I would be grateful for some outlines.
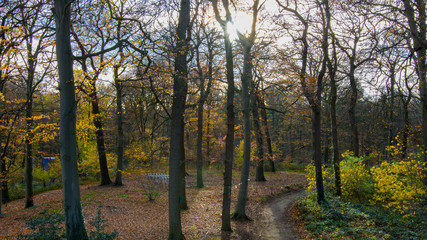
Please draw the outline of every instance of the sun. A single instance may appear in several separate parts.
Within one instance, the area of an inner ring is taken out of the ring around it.
[[[228,22],[227,25],[227,32],[232,40],[237,40],[238,36],[237,32],[241,33],[242,34],[247,34],[251,31],[252,21],[252,16],[249,15],[244,12],[237,11],[232,18],[234,22]]]

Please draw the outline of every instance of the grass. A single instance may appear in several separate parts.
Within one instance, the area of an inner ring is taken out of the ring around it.
[[[366,239],[427,239],[427,226],[425,217],[425,213],[422,209],[413,216],[407,217],[388,210],[363,204],[357,204],[345,201],[339,198],[333,197],[328,197],[328,204],[320,207],[317,203],[315,194],[311,193],[304,198],[298,201],[296,205],[298,212],[299,219],[303,224],[306,231],[315,238],[320,239],[339,239],[348,238],[365,240]]]
[[[34,195],[37,195],[45,192],[62,188],[62,183],[60,182],[46,182],[45,184],[41,183],[43,182],[33,181],[33,191]],[[17,182],[17,183],[9,185],[9,194],[11,201],[20,199],[25,198],[25,183],[23,182]],[[100,181],[94,178],[81,178],[80,181],[80,185],[85,185],[90,184],[97,183]]]

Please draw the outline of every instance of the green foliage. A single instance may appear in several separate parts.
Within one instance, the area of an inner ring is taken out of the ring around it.
[[[374,184],[373,179],[369,172],[366,168],[364,162],[365,161],[364,157],[357,158],[347,152],[343,154],[344,159],[340,163],[341,176],[342,192],[343,197],[352,201],[365,202],[369,201],[372,197],[374,189]]]
[[[279,162],[275,164],[276,170],[277,171],[298,172],[306,172],[306,168],[307,164],[299,163],[291,163]]]
[[[314,238],[321,239],[346,239],[349,237],[353,239],[427,239],[427,230],[424,216],[425,212],[419,212],[412,218],[407,218],[400,214],[380,208],[373,207],[365,204],[347,202],[339,198],[331,196],[328,197],[328,205],[324,206],[317,204],[315,193],[311,192],[305,197],[297,202],[296,206],[299,212],[300,220],[304,222],[304,228],[313,235]]]
[[[95,228],[95,231],[91,231],[89,234],[89,239],[94,240],[108,240],[117,238],[118,232],[114,231],[111,233],[106,233],[105,230],[105,223],[108,221],[104,219],[103,218],[101,214],[101,208],[98,208],[96,217],[92,220],[88,222]]]
[[[421,155],[413,154],[409,154],[408,159],[390,162],[382,162],[379,166],[374,166],[369,170],[365,165],[366,157],[354,157],[348,151],[342,155],[345,158],[340,162],[342,197],[350,201],[375,205],[395,211],[404,214],[415,215],[416,208],[419,207],[423,199],[427,192],[426,188],[421,179],[423,169],[425,168],[425,164],[421,162]],[[334,194],[334,177],[332,169],[324,166],[322,170],[324,179],[325,191],[330,194]],[[315,189],[315,174],[313,164],[306,166],[308,185],[308,190],[311,191]]]
[[[62,214],[54,213],[50,213],[45,209],[39,216],[25,222],[34,233],[28,234],[19,234],[18,237],[19,240],[52,240],[63,239],[65,236],[64,228],[60,225],[63,224],[65,218]]]
[[[39,216],[25,222],[33,232],[29,234],[19,234],[18,237],[19,240],[59,240],[65,238],[65,233],[63,225],[65,219],[64,215],[56,212],[51,212],[44,210]],[[109,233],[105,233],[105,223],[108,221],[102,218],[101,212],[101,208],[98,208],[97,213],[93,220],[89,221],[89,223],[94,229],[94,231],[89,232],[89,240],[111,240],[116,238],[118,234],[116,231]]]

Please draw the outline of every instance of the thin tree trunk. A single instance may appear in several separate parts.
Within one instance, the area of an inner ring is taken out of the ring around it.
[[[350,81],[351,91],[351,96],[349,110],[348,110],[350,122],[351,130],[351,151],[353,151],[354,155],[354,156],[358,157],[359,155],[359,137],[357,124],[356,119],[356,107],[358,95],[358,93],[356,81],[354,73],[354,68],[355,67],[351,67],[349,77]],[[351,66],[354,66],[354,60],[351,60],[352,64],[351,62]]]
[[[197,120],[197,147],[196,145],[197,151],[197,163],[196,161],[197,167],[197,186],[198,188],[202,188],[204,187],[203,180],[203,154],[202,150],[203,136],[203,110],[204,100],[200,99],[198,104],[197,115],[198,115]],[[203,94],[204,90],[200,93]]]
[[[91,80],[91,92],[89,95],[91,101],[92,107],[93,120],[95,128],[95,132],[97,145],[97,149],[99,160],[101,179],[101,185],[108,185],[112,183],[112,182],[109,176],[105,146],[105,141],[103,128],[102,119],[100,114],[98,96],[97,98],[97,93],[95,81]]]
[[[331,116],[331,132],[332,136],[333,156],[334,173],[335,179],[335,187],[337,197],[342,195],[341,189],[340,166],[340,159],[339,150],[338,137],[337,116],[336,112],[337,92],[337,88],[335,76],[336,76],[337,62],[337,58],[335,44],[334,39],[332,39],[333,51],[333,57],[334,65],[332,65],[332,61],[328,59],[328,66],[329,74],[331,89],[330,112]]]
[[[30,75],[27,81],[27,89],[26,120],[26,126],[25,147],[26,151],[25,160],[25,177],[26,189],[25,204],[25,208],[28,208],[34,206],[33,195],[33,177],[32,144],[31,145],[32,138],[32,126],[33,122],[32,117],[32,97],[33,79]]]
[[[270,163],[270,170],[271,172],[275,172],[276,171],[273,156],[272,146],[271,142],[271,138],[269,129],[268,125],[266,108],[265,103],[263,98],[258,98],[260,109],[261,107],[261,114],[263,126],[265,132],[267,147],[268,154],[267,154],[269,165]]]
[[[117,142],[117,168],[115,181],[114,185],[118,186],[122,186],[123,185],[122,180],[123,160],[124,150],[124,144],[123,121],[123,117],[122,94],[122,83],[118,76],[118,68],[115,68],[114,71],[115,83],[116,87],[116,91],[117,117],[117,135],[118,133]]]
[[[252,83],[252,94],[251,98],[252,102],[252,108],[253,124],[254,128],[257,147],[257,164],[255,181],[266,181],[264,174],[264,155],[263,142],[263,138],[259,122],[258,103],[259,102],[257,94],[255,88],[253,80]]]
[[[180,208],[182,210],[186,210],[189,208],[186,199],[186,171],[185,146],[184,136],[185,134],[185,124],[183,119],[182,122],[182,138],[180,150],[180,155],[181,153],[180,160],[180,198],[179,196]]]
[[[3,204],[10,202],[10,198],[8,189],[8,185],[6,179],[7,172],[6,171],[6,160],[4,156],[3,158],[3,154],[2,152],[1,166],[0,164],[1,170],[1,174],[0,191],[2,191],[2,203],[5,203]]]
[[[76,151],[77,147],[76,128],[76,108],[75,93],[73,73],[73,59],[70,38],[70,28],[71,22],[70,18],[71,6],[71,2],[67,0],[55,0],[56,34],[56,49],[58,66],[60,94],[60,146],[62,171],[63,197],[66,232],[66,236],[68,240],[84,240],[88,239],[84,223],[80,199],[80,191],[78,175],[77,160],[77,155]]]
[[[211,160],[210,158],[211,154],[210,137],[210,131],[211,127],[210,120],[210,110],[209,105],[208,103],[207,119],[206,136],[206,152],[207,164],[209,167]]]
[[[389,127],[389,145],[392,145],[392,143],[395,137],[394,128],[394,103],[395,93],[394,89],[395,83],[395,65],[393,65],[390,70],[391,71],[390,82],[391,80],[390,89],[390,97],[389,116],[389,122],[390,120]]]
[[[190,20],[190,0],[181,0],[177,32],[176,54],[175,65],[174,78],[171,123],[169,171],[169,240],[178,240],[183,239],[181,223],[180,206],[180,190],[181,180],[180,167],[183,154],[182,153],[184,134],[183,127],[184,115],[187,91],[188,86],[187,85],[187,60],[186,58],[188,49],[186,36],[187,30]]]

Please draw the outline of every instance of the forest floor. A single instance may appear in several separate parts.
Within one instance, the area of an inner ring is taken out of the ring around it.
[[[253,221],[246,222],[232,221],[233,233],[221,236],[221,219],[223,180],[222,174],[214,170],[204,171],[204,188],[200,189],[195,186],[195,173],[191,172],[187,179],[187,201],[189,209],[182,212],[182,221],[183,233],[186,239],[289,239],[298,239],[298,231],[295,226],[295,221],[290,220],[290,207],[295,200],[303,194],[302,188],[305,183],[304,174],[289,172],[267,173],[267,182],[249,181],[249,192],[246,213]],[[103,218],[107,220],[106,232],[118,231],[118,239],[168,239],[168,205],[167,188],[159,187],[155,190],[157,195],[154,201],[148,201],[147,191],[138,180],[125,179],[122,187],[92,185],[81,186],[81,196],[84,215],[87,223],[94,218],[100,207]],[[18,233],[31,233],[31,231],[24,222],[38,215],[46,209],[55,212],[62,212],[62,191],[58,189],[37,195],[34,199],[36,206],[24,210],[24,199],[18,200],[9,203],[2,208],[4,215],[0,217],[0,239],[15,239]],[[234,176],[232,195],[232,211],[235,207],[238,192],[239,178]],[[88,225],[88,231],[94,230]]]

